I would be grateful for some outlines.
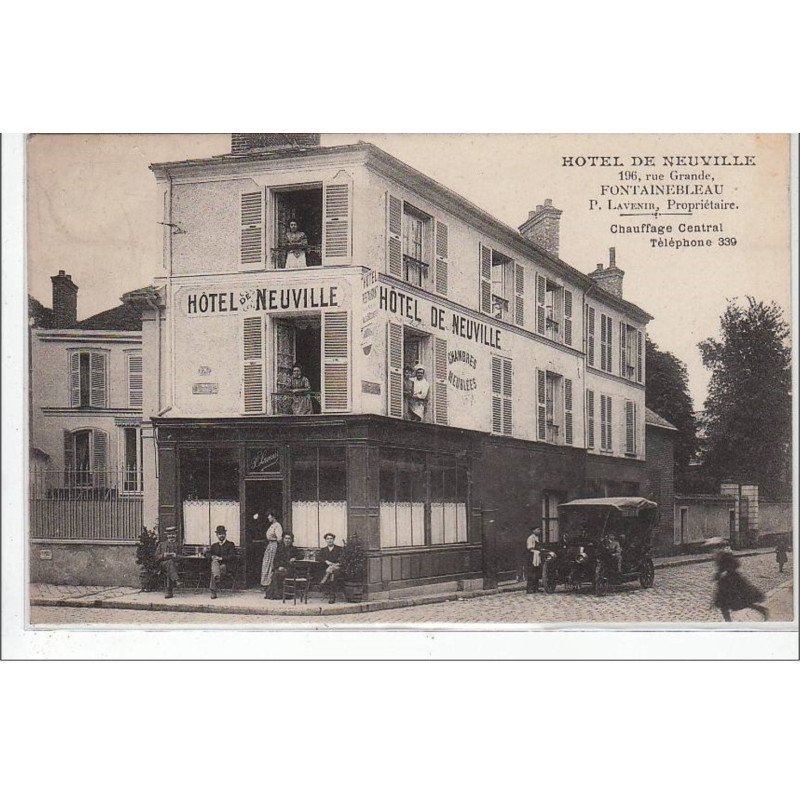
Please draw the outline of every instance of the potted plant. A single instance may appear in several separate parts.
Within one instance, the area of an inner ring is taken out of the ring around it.
[[[357,534],[352,534],[344,544],[340,562],[340,573],[347,602],[358,602],[362,600],[365,586],[366,570],[366,552]]]
[[[136,563],[139,567],[140,591],[145,592],[153,591],[158,587],[159,579],[159,567],[155,560],[155,554],[158,538],[156,534],[156,526],[151,530],[143,526],[141,535],[136,547]]]

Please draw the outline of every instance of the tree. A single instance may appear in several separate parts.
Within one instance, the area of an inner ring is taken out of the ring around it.
[[[716,481],[729,480],[758,484],[761,495],[774,498],[791,497],[791,351],[788,342],[790,330],[781,308],[775,303],[766,304],[748,296],[746,307],[741,307],[736,299],[730,301],[720,320],[721,336],[719,340],[709,338],[699,343],[704,366],[712,371],[705,413],[706,451],[703,467],[704,474]]]
[[[686,489],[688,467],[697,450],[697,432],[692,401],[688,388],[688,375],[686,365],[672,353],[661,350],[648,336],[646,342],[646,362],[647,368],[646,401],[647,407],[674,425],[678,430],[675,442],[675,474],[676,486],[679,491]]]

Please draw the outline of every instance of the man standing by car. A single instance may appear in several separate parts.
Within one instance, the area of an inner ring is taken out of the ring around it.
[[[526,592],[530,594],[538,592],[542,569],[541,564],[541,528],[534,527],[531,534],[527,537],[526,548],[528,553],[527,578]]]

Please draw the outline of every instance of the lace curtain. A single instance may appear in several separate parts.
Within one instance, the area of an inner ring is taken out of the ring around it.
[[[227,532],[227,539],[240,546],[240,505],[238,501],[232,500],[184,500],[183,505],[183,521],[184,543],[195,545],[208,545],[216,541],[215,530],[218,525],[224,525]]]
[[[466,507],[465,503],[431,503],[431,544],[440,544],[467,542],[467,530]]]
[[[347,504],[344,500],[339,502],[295,501],[292,504],[292,531],[295,545],[302,548],[320,548],[324,543],[322,537],[329,532],[336,536],[336,543],[341,545],[347,537]]]
[[[424,503],[398,502],[380,502],[380,519],[381,547],[424,546]]]

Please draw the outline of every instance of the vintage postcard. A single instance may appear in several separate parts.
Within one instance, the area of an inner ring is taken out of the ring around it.
[[[792,432],[790,141],[789,135],[457,135],[234,133],[225,135],[31,135],[26,142],[28,428],[26,534],[30,628],[183,626],[269,628],[666,626],[795,630]]]

